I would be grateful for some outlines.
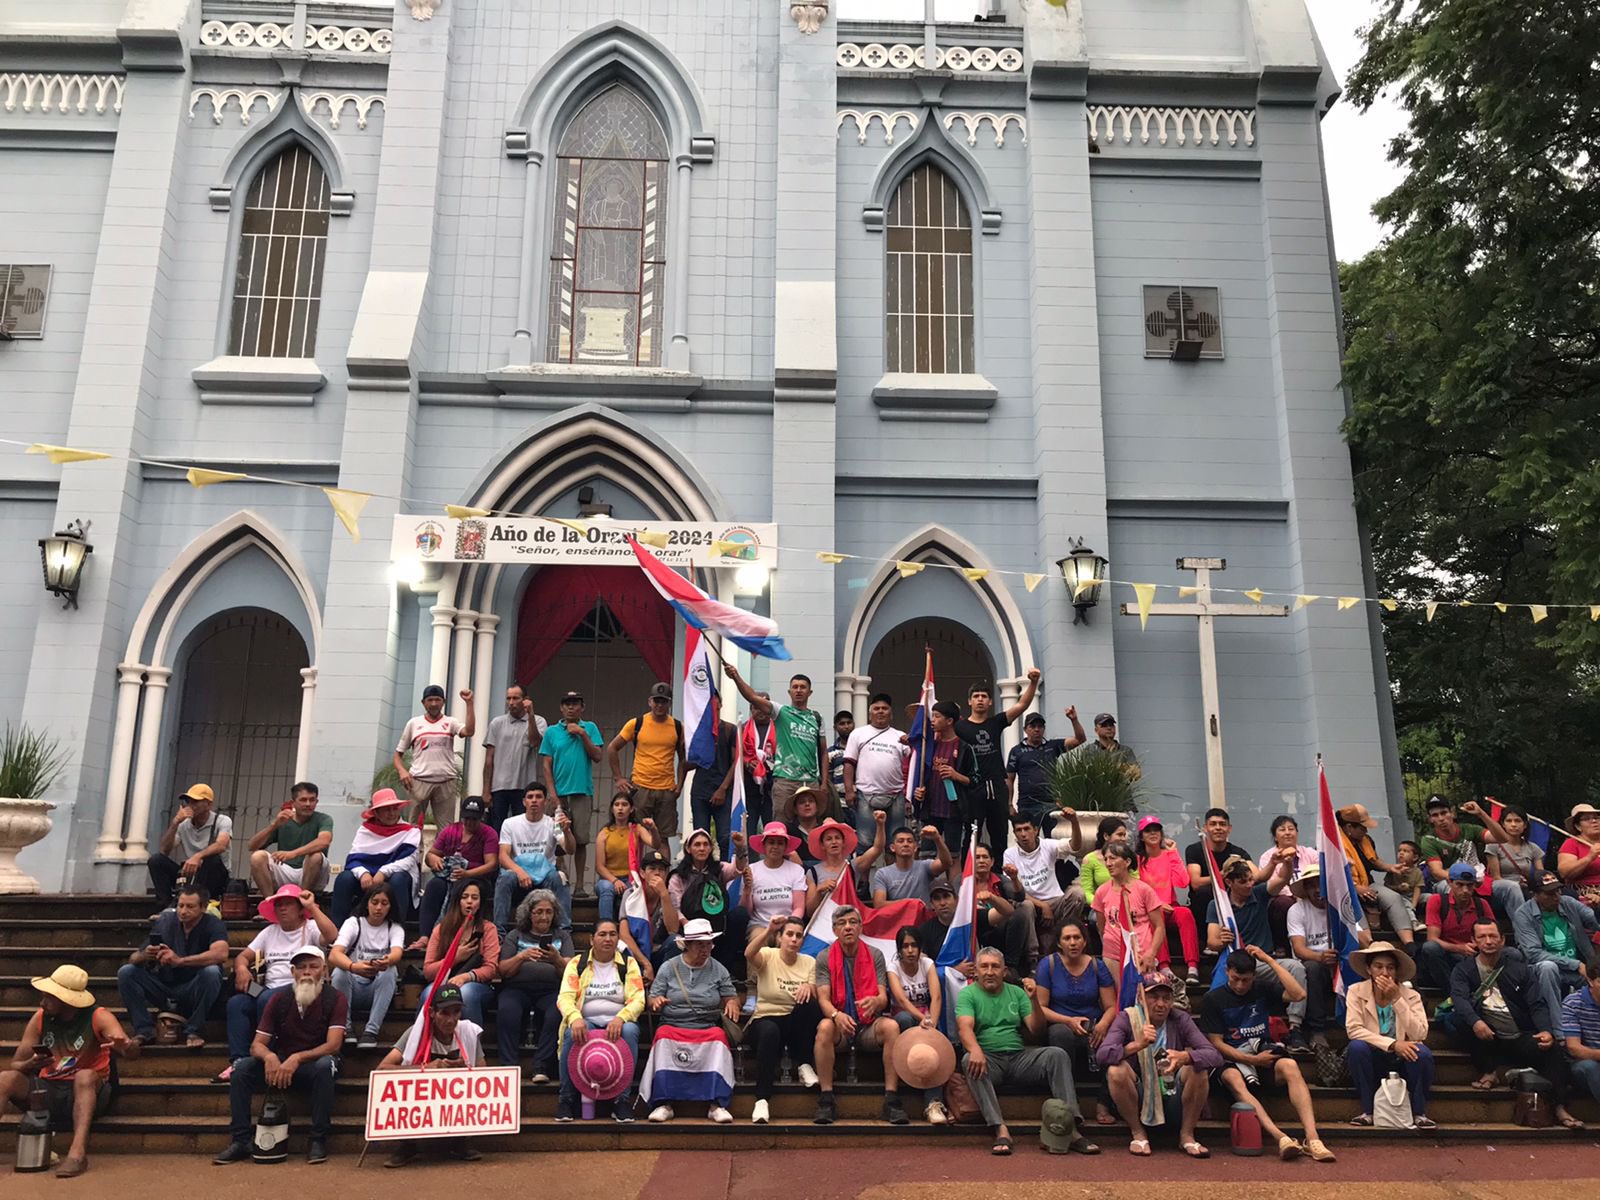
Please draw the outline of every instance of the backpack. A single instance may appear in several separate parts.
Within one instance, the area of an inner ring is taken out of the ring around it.
[[[671,719],[675,730],[676,744],[677,749],[683,749],[685,744],[683,726],[679,718],[673,717]],[[647,713],[642,715],[634,721],[635,727],[634,734],[629,740],[637,744],[640,731],[645,721],[652,719],[651,714]]]
[[[720,930],[724,928],[729,903],[726,889],[718,877],[721,866],[713,861],[717,870],[707,872],[689,871],[682,874],[685,884],[682,900],[678,906],[681,918],[685,920],[702,917],[710,921],[715,928]]]
[[[628,964],[635,959],[633,955],[621,944],[620,939],[616,951],[614,961],[619,973],[619,977],[625,989]],[[581,979],[590,962],[591,954],[589,949],[585,949],[578,954],[576,962],[576,978]]]

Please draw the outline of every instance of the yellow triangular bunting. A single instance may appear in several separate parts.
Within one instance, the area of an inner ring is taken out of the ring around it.
[[[1301,594],[1297,595],[1293,610],[1297,611],[1320,599],[1320,596]]]
[[[903,561],[896,561],[895,566],[901,578],[908,578],[917,574],[925,569],[926,563]]]
[[[1379,604],[1387,611],[1392,613],[1400,606],[1397,600],[1385,598],[1379,600]]]
[[[663,531],[645,531],[641,530],[634,533],[635,540],[642,544],[659,549],[667,549],[670,543],[669,535]]]
[[[727,540],[715,540],[711,545],[712,552],[721,557],[732,557],[738,555],[746,548],[747,544],[742,542]]]
[[[1181,599],[1193,597],[1197,595],[1199,591],[1198,587],[1191,585],[1181,585],[1178,589],[1178,597]]]
[[[967,580],[974,583],[980,582],[990,574],[990,570],[983,568],[974,568],[968,567],[961,569],[962,573]]]
[[[1508,611],[1508,605],[1504,602],[1495,602],[1494,606],[1502,615]]]
[[[545,517],[546,520],[572,530],[582,536],[586,536],[589,530],[589,526],[586,522],[575,520],[551,517]]]
[[[1337,599],[1337,607],[1339,611],[1345,611],[1355,606],[1360,603],[1360,598],[1355,596],[1342,596]]]
[[[1242,592],[1254,602],[1259,603],[1263,600],[1265,594],[1264,591],[1258,588],[1254,588]]]
[[[453,504],[446,504],[445,509],[447,516],[454,519],[483,518],[491,515],[492,510],[488,509],[470,506]]]
[[[26,454],[45,454],[51,463],[57,465],[88,461],[105,460],[113,457],[107,453],[83,450],[49,444],[37,443],[27,447]]]
[[[195,467],[188,470],[185,477],[193,487],[200,488],[226,482],[242,480],[248,477],[243,473],[220,471]]]
[[[817,560],[825,564],[836,565],[845,560],[846,554],[828,551],[822,551],[816,553]]]
[[[1547,606],[1540,604],[1529,604],[1528,607],[1532,616],[1532,620],[1534,624],[1538,624],[1548,617]]]
[[[1600,605],[1591,605],[1589,609],[1591,617],[1591,621],[1600,621]]]
[[[360,541],[359,518],[370,497],[369,493],[333,488],[322,488],[337,516],[355,543]]]
[[[1431,622],[1433,620],[1440,603],[1436,601],[1428,601],[1425,605],[1427,621]]]
[[[1023,578],[1026,590],[1031,593],[1035,590],[1044,579],[1045,575],[1041,573],[1024,573]]]
[[[1077,601],[1084,592],[1096,586],[1098,581],[1090,579],[1080,581],[1074,586],[1072,600]]]
[[[1156,585],[1148,583],[1133,583],[1132,587],[1135,592],[1138,611],[1141,623],[1141,631],[1145,628],[1154,596]]]

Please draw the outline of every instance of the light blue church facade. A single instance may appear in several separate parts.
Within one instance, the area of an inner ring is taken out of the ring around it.
[[[1206,730],[1194,620],[1122,615],[1130,590],[1112,587],[1080,622],[1054,565],[1081,538],[1120,579],[1185,584],[1180,555],[1227,558],[1219,584],[1325,596],[1373,594],[1352,492],[1319,120],[1338,91],[1300,0],[1001,0],[970,24],[857,22],[825,0],[650,4],[640,0],[405,0],[397,5],[246,0],[52,0],[0,13],[0,390],[7,416],[0,485],[0,719],[52,732],[69,751],[49,835],[21,859],[48,890],[140,887],[147,850],[189,782],[211,781],[242,838],[269,818],[294,778],[315,779],[345,839],[424,683],[475,688],[483,721],[518,677],[545,714],[574,686],[607,736],[642,709],[647,682],[682,665],[681,632],[647,645],[637,587],[603,570],[561,578],[583,602],[552,616],[550,566],[457,564],[398,574],[389,560],[392,519],[460,505],[531,515],[776,525],[778,564],[764,580],[705,570],[702,585],[773,616],[829,715],[886,686],[907,703],[929,644],[943,696],[988,678],[1007,702],[1037,664],[1052,735],[1066,732],[1063,707],[1116,712],[1169,828],[1207,805]],[[1340,612],[1326,599],[1276,620],[1219,619],[1216,644],[1229,802],[1239,841],[1259,851],[1278,811],[1314,823],[1315,755],[1323,754],[1338,799],[1403,813],[1379,634],[1370,605]],[[93,545],[75,610],[44,593],[35,563],[37,539],[81,519]],[[102,451],[111,459],[59,466],[21,449],[33,441]],[[321,488],[370,493],[354,540]],[[192,466],[286,481],[190,485]],[[472,792],[483,762],[481,738],[462,748]]]

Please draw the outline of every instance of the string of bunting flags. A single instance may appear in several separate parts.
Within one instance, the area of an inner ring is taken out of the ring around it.
[[[237,482],[249,482],[321,491],[354,543],[361,539],[359,520],[367,503],[374,497],[399,503],[442,508],[449,518],[525,517],[529,514],[436,501],[429,499],[332,487],[267,476],[129,456],[124,461],[180,471],[195,489]],[[1420,610],[1431,623],[1440,609],[1490,607],[1505,615],[1512,609],[1526,609],[1535,625],[1547,619],[1553,610],[1587,610],[1590,620],[1600,622],[1600,603],[1519,602],[1441,598],[1410,600],[1354,594],[1280,592],[1259,588],[1232,588],[1212,585],[1211,594],[1241,595],[1258,604],[1270,597],[1292,601],[1291,612],[1326,601],[1342,611],[1374,603],[1385,611]],[[812,555],[823,564],[838,566],[854,562],[877,567],[888,561],[903,580],[929,569],[958,572],[973,584],[992,576],[1018,578],[1030,594],[1055,573],[968,567],[925,561],[888,560],[836,551],[780,546],[776,550]],[[1108,578],[1076,584],[1072,598],[1095,586],[1126,587],[1133,592],[1141,627],[1145,627],[1157,590],[1175,590],[1179,599],[1193,598],[1200,590],[1195,586]],[[118,459],[115,455],[98,451],[0,438],[0,444],[23,447],[26,454],[43,455],[53,464],[64,465]],[[668,548],[668,533],[641,529],[634,534],[640,543],[659,549]],[[592,522],[554,517],[539,518],[585,535]],[[712,553],[732,557],[744,548],[736,542],[712,542]]]

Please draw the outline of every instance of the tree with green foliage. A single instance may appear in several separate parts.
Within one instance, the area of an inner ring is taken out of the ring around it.
[[[1389,151],[1407,176],[1374,210],[1393,231],[1383,245],[1342,273],[1352,411],[1346,427],[1356,460],[1358,500],[1369,526],[1383,594],[1407,600],[1472,600],[1473,607],[1443,607],[1431,623],[1415,608],[1384,616],[1400,737],[1410,774],[1452,775],[1464,789],[1555,815],[1591,791],[1600,775],[1600,630],[1586,606],[1600,601],[1600,186],[1592,154],[1600,119],[1600,8],[1591,0],[1390,0],[1366,34],[1366,53],[1348,80],[1349,97],[1364,108],[1382,92],[1395,96],[1410,118]],[[1496,609],[1492,602],[1573,604],[1535,625],[1527,608]]]

